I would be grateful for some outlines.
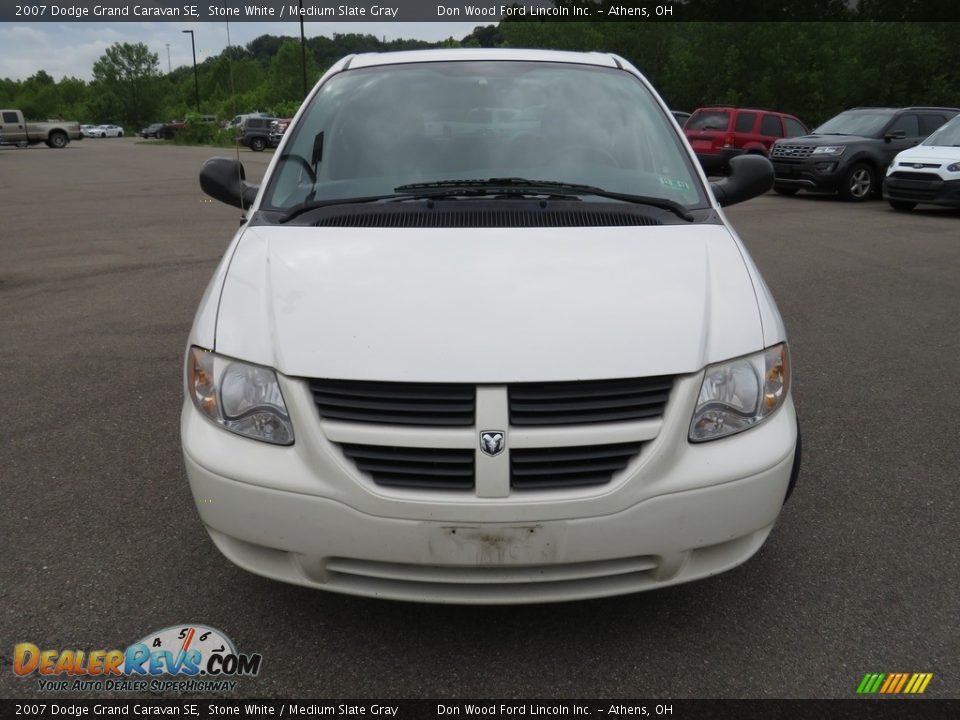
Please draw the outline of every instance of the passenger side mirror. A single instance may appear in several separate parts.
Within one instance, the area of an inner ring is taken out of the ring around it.
[[[724,207],[738,203],[768,192],[773,187],[775,176],[773,165],[765,156],[757,154],[748,154],[731,158],[729,162],[729,175],[709,184],[711,189],[719,204]]]
[[[236,160],[224,157],[215,157],[209,159],[202,165],[199,177],[201,188],[208,195],[217,200],[242,209],[246,209],[252,205],[259,190],[259,186],[246,182],[243,164]]]
[[[903,130],[897,130],[899,131],[888,132],[884,137],[884,141],[888,143],[894,139],[902,139],[906,138],[906,132]]]

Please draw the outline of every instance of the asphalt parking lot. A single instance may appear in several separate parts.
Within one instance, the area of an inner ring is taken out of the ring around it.
[[[65,150],[0,148],[0,496],[3,500],[0,588],[0,698],[38,696],[36,679],[20,680],[11,671],[13,644],[30,641],[45,648],[122,648],[158,628],[195,621],[225,630],[241,651],[263,653],[261,675],[241,681],[239,696],[320,698],[517,697],[851,697],[865,672],[933,672],[927,695],[960,698],[960,564],[957,491],[960,444],[956,387],[960,339],[960,212],[937,209],[898,214],[880,200],[853,206],[828,197],[765,195],[728,211],[778,300],[792,343],[796,400],[803,427],[804,463],[798,487],[766,546],[746,565],[711,580],[628,597],[558,605],[488,608],[429,606],[347,597],[267,581],[230,565],[215,549],[198,520],[181,461],[178,432],[183,346],[202,292],[239,219],[239,211],[208,200],[199,190],[196,174],[203,159],[233,150],[163,146],[127,138],[76,142]],[[260,178],[271,155],[240,151],[249,177]]]

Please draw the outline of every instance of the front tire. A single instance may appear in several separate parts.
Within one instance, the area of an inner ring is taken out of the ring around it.
[[[869,199],[875,191],[877,184],[875,170],[869,165],[865,163],[857,163],[844,176],[839,189],[842,198],[851,202],[863,202]]]
[[[263,138],[256,137],[258,138],[253,138],[250,142],[250,149],[255,152],[262,152],[265,148],[266,144]]]
[[[915,202],[904,201],[894,200],[888,200],[890,206],[894,209],[900,211],[911,211],[916,207],[917,203]]]

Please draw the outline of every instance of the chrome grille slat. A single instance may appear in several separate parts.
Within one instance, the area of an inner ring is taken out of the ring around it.
[[[658,417],[662,415],[672,384],[672,378],[657,376],[647,378],[570,382],[517,384],[509,387],[509,409],[511,425],[519,426],[534,425],[544,426],[601,422],[614,422]]]
[[[475,387],[469,384],[407,383],[313,379],[308,382],[319,412],[325,418],[360,422],[405,425],[452,426],[468,426],[473,424],[475,409]]]
[[[359,470],[369,474],[378,485],[422,488],[467,490],[473,488],[475,475],[474,451],[470,449],[446,449],[440,450],[384,446],[371,446],[352,444],[342,444],[341,448],[346,456],[353,460]]]
[[[790,145],[776,144],[773,148],[770,154],[770,158],[785,159],[803,159],[811,156],[815,146],[809,145]]]
[[[611,445],[526,449],[516,449],[511,454],[511,486],[515,489],[543,489],[594,485],[608,483],[614,474],[626,468],[632,458],[641,451],[642,443],[622,443]]]

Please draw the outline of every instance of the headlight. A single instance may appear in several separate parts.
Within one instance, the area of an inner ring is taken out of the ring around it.
[[[812,155],[826,155],[837,156],[842,155],[846,148],[846,146],[818,146],[813,151]]]
[[[958,162],[950,165],[946,167],[946,170],[950,172],[960,172],[960,162]]]
[[[289,445],[294,443],[294,432],[275,373],[272,369],[226,358],[193,346],[188,355],[188,393],[197,409],[209,419],[224,428],[245,437],[280,445]]]
[[[784,403],[789,391],[790,370],[788,350],[785,342],[756,354],[713,365],[707,366],[688,434],[690,442],[703,442],[731,435],[755,426],[774,413]]]

